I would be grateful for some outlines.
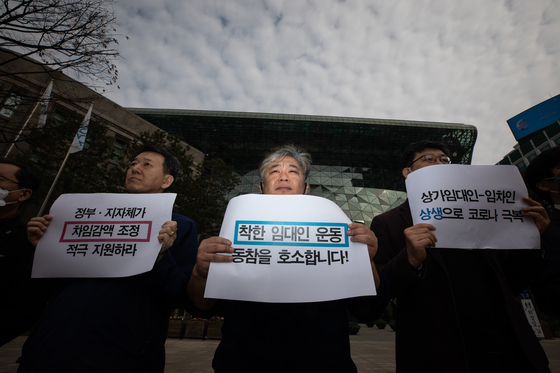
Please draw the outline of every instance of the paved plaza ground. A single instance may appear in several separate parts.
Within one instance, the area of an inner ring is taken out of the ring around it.
[[[394,348],[395,333],[389,328],[380,331],[376,326],[370,328],[362,325],[358,334],[350,336],[353,361],[357,364],[359,373],[395,373]],[[181,339],[168,339],[166,345],[167,356],[165,373],[193,373],[214,372],[211,368],[211,359],[220,340]],[[0,373],[15,373],[18,365],[14,363],[19,356],[26,337],[18,337],[13,341],[0,348]],[[551,340],[547,339],[540,342],[548,356],[552,373],[560,373],[560,339]]]

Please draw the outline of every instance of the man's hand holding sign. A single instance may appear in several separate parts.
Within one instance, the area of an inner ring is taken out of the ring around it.
[[[385,310],[389,295],[388,281],[381,279],[372,261],[377,252],[377,239],[371,230],[361,224],[352,223],[336,204],[323,198],[305,195],[309,186],[304,182],[310,170],[310,155],[293,146],[283,146],[268,154],[259,167],[261,195],[243,195],[230,200],[219,237],[212,237],[201,242],[195,267],[188,285],[189,296],[198,308],[207,309],[216,304],[216,299],[226,299],[219,303],[225,307],[221,342],[217,349],[213,362],[213,369],[220,372],[325,371],[349,372],[357,370],[350,357],[347,310],[362,322],[373,321]]]
[[[284,198],[267,199],[262,196],[243,196],[237,198],[245,198],[242,202],[229,201],[228,212],[236,206],[240,206],[238,210],[246,211],[252,208],[256,211],[266,211],[267,222],[262,226],[264,231],[276,229],[282,229],[281,225],[269,225],[271,219],[284,221],[289,217],[293,218],[298,215],[305,215],[305,212],[301,212],[303,205],[307,211],[317,211],[319,204],[331,204],[342,213],[342,219],[348,220],[337,206],[326,200],[317,201],[318,197],[303,197],[308,187],[305,181],[305,176],[300,165],[294,158],[287,156],[270,163],[264,172],[263,182],[259,185],[263,194],[280,196],[284,195],[289,196],[299,195],[297,202]],[[193,271],[193,275],[189,283],[189,288],[192,299],[197,299],[199,308],[210,308],[216,301],[204,297],[202,289],[208,291],[206,283],[212,263],[230,263],[235,261],[235,250],[231,238],[213,237],[200,242],[196,266]],[[371,230],[362,224],[350,223],[345,233],[349,237],[351,242],[367,244],[369,262],[368,266],[371,270],[375,284],[379,286],[380,278],[372,261],[377,251],[377,239]],[[235,289],[240,287],[232,284],[232,291],[228,292],[225,288],[228,284],[215,283],[210,294],[216,294],[213,290],[218,291],[221,297],[228,296],[235,300]],[[280,218],[278,212],[288,205],[286,214]],[[323,217],[325,213],[315,212],[316,216]],[[215,271],[226,270],[222,267],[215,267]],[[274,245],[273,239],[270,239],[267,245]],[[301,288],[292,288],[292,292],[297,292]],[[258,220],[255,215],[251,215],[252,220]],[[305,229],[298,225],[295,229]],[[325,294],[326,299],[334,299]],[[247,290],[250,295],[256,292]],[[351,286],[356,288],[360,285],[355,284]],[[226,213],[225,225],[229,213]],[[223,225],[222,230],[224,234],[226,230]],[[273,257],[273,265],[277,258]],[[315,291],[321,290],[314,287]],[[236,230],[231,228],[230,232]],[[256,244],[256,240],[251,243]],[[239,249],[239,245],[234,246]],[[253,269],[249,267],[247,271]],[[221,281],[225,281],[221,276]]]
[[[539,234],[548,223],[547,214],[539,204],[527,198],[527,192],[517,168],[510,166],[485,166],[451,165],[450,155],[461,158],[470,151],[457,145],[451,152],[444,143],[430,140],[421,140],[408,145],[401,155],[402,173],[406,180],[408,199],[399,206],[374,217],[371,226],[379,241],[376,263],[380,272],[389,279],[398,304],[396,317],[398,325],[396,344],[397,370],[405,372],[452,372],[467,371],[549,372],[546,356],[515,297],[529,284],[533,275],[541,267],[542,257],[539,249]]]
[[[279,303],[312,302],[375,295],[375,277],[372,273],[372,257],[377,250],[375,236],[362,224],[352,224],[336,204],[321,197],[297,195],[282,196],[274,195],[244,195],[232,199],[228,205],[221,232],[223,239],[213,238],[202,244],[201,248],[207,248],[207,244],[214,245],[219,250],[232,251],[229,260],[234,263],[211,263],[204,297],[213,298]],[[199,250],[202,255],[222,255]],[[300,206],[307,206],[304,211]]]
[[[60,196],[51,209],[52,215],[32,218],[28,224],[28,239],[37,249],[34,262],[33,277],[117,277],[130,276],[151,270],[156,259],[172,246],[176,238],[177,222],[169,220],[175,195],[170,193],[158,193],[145,195],[127,194],[68,194]],[[89,214],[80,214],[86,209]],[[87,209],[81,208],[88,205]]]
[[[497,166],[483,166],[477,169],[478,166],[447,166],[443,169],[439,167],[425,167],[434,165],[449,164],[451,159],[441,150],[427,148],[403,170],[403,175],[406,179],[407,191],[415,224],[404,231],[409,262],[413,268],[419,268],[426,258],[426,247],[473,248],[481,248],[457,239],[457,230],[464,236],[466,230],[470,236],[473,231],[465,228],[464,220],[489,220],[498,218],[489,213],[485,216],[478,216],[481,211],[487,213],[487,209],[470,209],[473,215],[468,216],[469,206],[466,202],[479,203],[478,190],[482,190],[481,196],[492,203],[496,201],[496,190],[503,192],[505,188],[510,193],[502,197],[510,199],[516,189],[519,196],[528,194],[517,169],[508,170]],[[536,201],[523,197],[524,207],[519,206],[519,214],[514,217],[517,222],[522,217],[530,217],[533,221],[541,234],[550,222],[545,209]],[[527,226],[520,235],[524,235],[527,242],[534,242],[535,233],[526,236],[526,229],[532,229]],[[490,227],[486,231],[490,234],[508,231]],[[425,200],[437,205],[436,209],[426,209]],[[450,239],[439,243],[437,235],[445,234]],[[512,216],[511,207],[505,215],[504,220]],[[436,226],[446,229],[444,233],[436,232]],[[482,242],[487,248],[488,241],[483,238],[476,242]],[[491,190],[495,192],[486,198],[486,190]],[[439,224],[455,221],[453,226]],[[506,242],[502,247],[506,249],[512,249]],[[442,202],[456,203],[443,206]],[[439,201],[432,199],[437,196],[439,192]]]
[[[186,286],[196,260],[198,243],[195,223],[190,219],[172,211],[175,193],[164,193],[181,173],[181,165],[176,157],[164,149],[146,143],[133,153],[125,181],[126,194],[64,194],[54,203],[48,215],[32,219],[28,225],[28,240],[37,247],[32,273],[38,277],[56,277],[60,280],[49,282],[54,285],[54,293],[41,319],[27,340],[19,368],[20,372],[52,371],[64,366],[67,371],[163,371],[165,363],[165,343],[171,309],[183,306],[189,313],[199,317],[207,317],[193,307],[186,294]]]
[[[546,210],[538,203],[528,198],[525,185],[517,169],[509,166],[480,166],[450,165],[443,167],[432,167],[424,168],[408,175],[406,182],[413,220],[415,225],[405,230],[408,254],[413,268],[425,260],[425,253],[421,248],[428,247],[474,249],[540,249],[538,237],[550,222]]]

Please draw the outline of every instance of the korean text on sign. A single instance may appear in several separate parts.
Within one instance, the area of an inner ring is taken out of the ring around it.
[[[457,219],[461,220],[465,219],[476,220],[492,220],[496,222],[500,219],[506,220],[510,222],[516,220],[523,222],[522,210],[501,209],[503,210],[495,209],[469,209],[465,212],[463,212],[463,208],[435,207],[430,207],[420,210],[420,216],[421,220],[426,221],[433,219],[437,220],[448,219]]]
[[[149,242],[152,228],[152,221],[146,221],[114,222],[100,221],[79,221],[77,222],[65,222],[61,237],[60,242],[127,242]]]
[[[253,221],[236,221],[234,241],[235,244],[265,245],[274,246],[297,246],[334,247],[348,247],[348,237],[345,233],[348,228],[347,224],[341,223],[318,223],[296,222]]]
[[[77,207],[74,215],[75,219],[82,219],[84,218],[89,219],[93,216],[100,215],[104,217],[113,219],[117,218],[128,219],[140,218],[144,218],[147,212],[145,207],[108,207],[104,209],[91,208],[85,207]]]
[[[471,189],[460,189],[462,190],[454,189],[435,190],[423,192],[421,198],[423,203],[430,203],[434,201],[449,202],[455,202],[459,201],[470,202],[481,202],[511,204],[515,203],[515,191],[507,190],[489,190],[479,191]]]
[[[324,251],[308,249],[304,250],[290,249],[283,249],[278,252],[272,253],[270,249],[250,248],[234,248],[233,257],[233,263],[240,263],[270,265],[272,261],[279,264],[302,264],[308,266],[343,264],[348,262],[349,255],[347,250],[330,250]]]

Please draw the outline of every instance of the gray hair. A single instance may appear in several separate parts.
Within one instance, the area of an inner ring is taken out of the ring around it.
[[[279,160],[287,156],[294,158],[297,161],[301,168],[305,179],[308,177],[312,160],[310,154],[295,145],[285,145],[276,148],[266,155],[266,156],[261,162],[259,166],[258,171],[262,182],[264,179],[264,173],[266,169],[270,164]]]

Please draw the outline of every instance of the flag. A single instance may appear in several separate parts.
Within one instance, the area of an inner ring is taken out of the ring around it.
[[[81,151],[86,140],[88,129],[92,111],[93,105],[92,103],[79,128],[75,138],[70,148],[69,153],[70,154]]]
[[[41,105],[41,110],[38,124],[37,128],[40,129],[46,124],[47,115],[48,111],[48,107],[50,102],[50,98],[52,90],[53,85],[53,81],[51,81],[40,101]]]

